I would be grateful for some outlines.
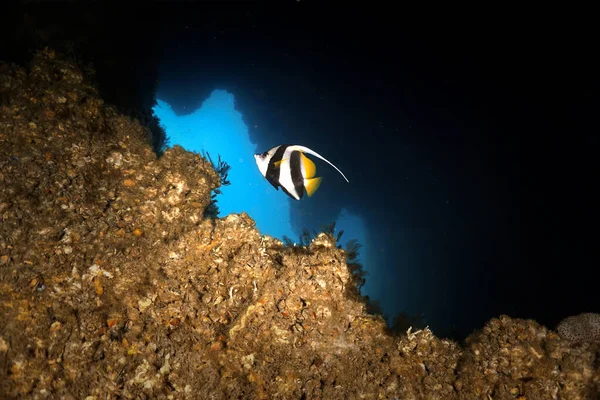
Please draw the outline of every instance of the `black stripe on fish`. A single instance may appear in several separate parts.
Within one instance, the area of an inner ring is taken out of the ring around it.
[[[294,185],[295,190],[299,198],[302,198],[304,193],[304,179],[302,175],[301,157],[301,153],[298,151],[293,151],[290,156],[290,166],[291,178]]]
[[[281,161],[281,160],[288,145],[281,145],[275,152],[273,156],[269,161],[268,167],[265,176],[268,181],[278,190],[280,185],[279,183],[280,169],[275,167],[275,163]]]

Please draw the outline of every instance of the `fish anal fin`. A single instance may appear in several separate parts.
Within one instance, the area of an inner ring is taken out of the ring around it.
[[[316,177],[318,178],[305,179],[304,182],[306,191],[308,196],[311,197],[316,191],[319,187],[321,183],[322,179],[322,177]]]
[[[316,173],[316,167],[314,163],[314,162],[304,155],[304,153],[300,152],[301,156],[302,167],[304,172],[304,178],[305,178],[309,179],[314,177]]]

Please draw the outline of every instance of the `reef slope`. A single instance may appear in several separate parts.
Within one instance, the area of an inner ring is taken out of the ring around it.
[[[305,248],[290,248],[256,230],[252,218],[244,213],[214,220],[203,218],[213,190],[219,187],[221,178],[206,159],[178,147],[170,148],[158,159],[147,141],[148,129],[105,105],[85,74],[50,50],[40,51],[27,68],[2,63],[0,69],[0,398],[157,398],[416,399],[594,399],[600,387],[599,342],[572,343],[534,321],[498,317],[460,344],[437,337],[428,329],[399,336],[390,336],[381,317],[368,314],[346,264],[346,256],[329,234],[321,233]]]

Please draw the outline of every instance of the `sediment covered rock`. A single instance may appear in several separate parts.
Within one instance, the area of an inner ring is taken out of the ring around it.
[[[599,345],[594,340],[576,345],[532,321],[515,320],[502,315],[469,338],[464,346],[437,337],[428,329],[392,337],[380,317],[367,314],[364,301],[356,292],[344,251],[336,246],[334,236],[322,232],[307,246],[286,246],[279,240],[259,234],[251,217],[244,213],[208,220],[203,214],[221,180],[209,161],[198,155],[174,146],[158,158],[146,142],[147,129],[105,104],[80,70],[49,50],[39,52],[27,69],[7,64],[0,65],[0,390],[2,398],[222,398],[549,399],[594,399],[600,386]]]

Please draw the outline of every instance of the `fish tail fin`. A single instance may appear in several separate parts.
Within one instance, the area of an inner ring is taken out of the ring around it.
[[[305,179],[304,181],[304,185],[307,193],[309,197],[313,197],[312,196],[320,186],[322,179],[322,177],[317,177],[315,178]]]
[[[335,165],[325,158],[316,152],[304,146],[296,145],[292,145],[294,146],[288,146],[293,148],[296,150],[310,154],[311,154],[321,159],[329,164],[339,172],[344,178],[348,183],[349,181],[346,177]]]

